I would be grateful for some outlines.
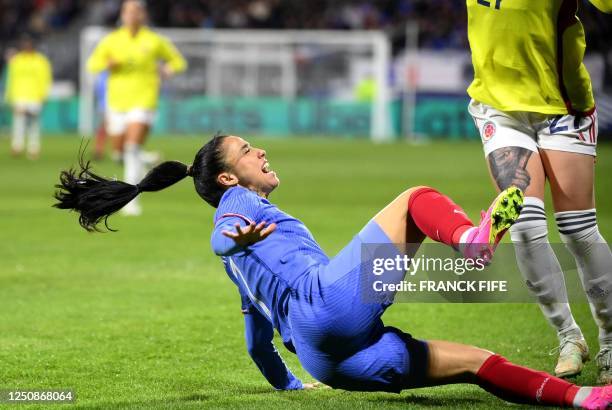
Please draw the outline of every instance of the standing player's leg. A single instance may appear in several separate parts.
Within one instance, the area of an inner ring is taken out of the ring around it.
[[[555,374],[560,377],[574,376],[582,371],[584,361],[588,360],[588,346],[572,314],[568,300],[563,271],[548,239],[548,230],[543,198],[544,197],[545,173],[540,154],[521,147],[504,147],[493,152],[487,156],[491,173],[498,189],[503,189],[508,180],[514,172],[517,178],[524,178],[528,182],[523,210],[515,225],[510,230],[516,256],[517,264],[531,292],[536,295],[540,309],[548,321],[556,331],[559,341],[559,357],[555,369]],[[522,170],[520,164],[527,155],[529,158],[526,165]]]
[[[598,383],[612,384],[612,277],[610,270],[612,263],[612,254],[608,245],[598,230],[593,186],[594,182],[594,155],[546,149],[542,152],[543,161],[550,182],[558,229],[562,240],[575,258],[580,276],[589,301],[592,312],[599,328],[599,336],[600,350],[596,358],[599,369]]]
[[[112,150],[111,157],[114,162],[120,163],[123,161],[124,145],[124,133],[108,133],[111,141]]]
[[[27,130],[28,138],[27,151],[29,159],[37,159],[40,154],[41,141],[40,120],[40,107],[34,107],[28,114],[27,118],[28,118]]]
[[[548,240],[548,232],[543,200],[546,176],[535,138],[537,133],[526,113],[505,113],[483,104],[471,101],[469,110],[480,133],[491,177],[497,189],[502,190],[514,184],[525,191],[524,207],[519,218],[510,230],[516,256],[517,264],[531,292],[537,297],[540,308],[546,319],[557,332],[560,343],[560,356],[554,372],[558,376],[571,376],[580,372],[588,355],[587,347],[581,332],[574,319],[569,306],[563,273],[556,256]]]
[[[12,126],[12,130],[11,149],[12,155],[16,156],[21,154],[25,147],[25,136],[26,132],[27,116],[25,110],[17,105],[15,105],[13,109]]]
[[[102,120],[99,125],[96,131],[95,138],[94,157],[96,160],[100,160],[104,159],[106,140],[107,136],[106,125],[104,120]],[[104,116],[101,117],[104,118]]]
[[[127,114],[124,112],[120,112],[109,110],[106,112],[105,119],[106,131],[111,141],[112,151],[111,156],[112,160],[118,163],[123,162],[123,150],[124,140],[127,124],[126,125],[127,117],[126,119]]]
[[[150,128],[152,113],[142,110],[134,110],[128,113],[127,126],[125,135],[124,154],[125,180],[127,183],[134,184],[138,183],[144,175],[144,167],[142,151],[142,146],[145,142]],[[123,208],[123,213],[127,215],[140,215],[142,211],[137,197]]]

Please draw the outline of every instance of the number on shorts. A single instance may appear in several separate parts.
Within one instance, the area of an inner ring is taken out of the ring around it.
[[[560,121],[563,116],[559,115],[554,117],[550,124],[549,129],[550,133],[553,134],[564,131],[565,131],[569,130],[567,126],[558,126],[558,122]]]

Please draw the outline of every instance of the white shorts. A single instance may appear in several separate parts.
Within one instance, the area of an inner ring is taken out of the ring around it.
[[[13,103],[13,108],[15,111],[19,111],[24,112],[31,115],[38,115],[40,112],[42,108],[42,104],[38,102],[33,102],[17,101]]]
[[[111,135],[121,135],[126,131],[128,124],[137,123],[145,124],[150,126],[154,122],[155,116],[155,111],[137,108],[129,111],[123,112],[114,111],[109,109],[106,114],[106,124],[107,132]]]
[[[469,105],[468,110],[475,122],[480,134],[483,145],[485,156],[500,148],[512,146],[518,146],[536,152],[541,149],[571,152],[596,156],[596,149],[598,130],[596,111],[589,115],[582,116],[564,115],[553,115],[525,112],[504,112],[472,99]]]

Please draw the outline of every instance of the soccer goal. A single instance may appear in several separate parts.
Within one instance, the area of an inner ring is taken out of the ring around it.
[[[384,141],[392,138],[389,103],[390,44],[384,33],[377,31],[226,30],[191,29],[160,29],[156,31],[169,38],[185,56],[189,64],[187,72],[173,78],[163,85],[156,127],[169,132],[197,133],[214,132],[218,129],[230,132],[246,132],[263,135],[303,134],[308,135],[366,135],[377,141]],[[79,131],[90,136],[98,120],[94,87],[95,79],[86,69],[87,58],[108,29],[99,27],[87,27],[80,35],[80,96]]]

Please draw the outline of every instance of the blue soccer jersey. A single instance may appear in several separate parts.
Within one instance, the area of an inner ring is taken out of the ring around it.
[[[304,224],[297,219],[280,210],[266,199],[245,188],[238,186],[230,189],[224,193],[215,215],[215,226],[211,241],[214,252],[222,258],[226,272],[239,289],[243,299],[243,311],[246,315],[247,341],[250,351],[267,351],[267,359],[251,355],[266,378],[277,388],[285,388],[292,383],[292,379],[278,374],[279,359],[270,353],[272,326],[277,329],[287,349],[294,351],[288,316],[289,295],[310,268],[321,263],[329,262],[327,257]],[[234,240],[223,235],[223,231],[234,231],[237,223],[243,226],[260,221],[277,224],[276,231],[264,240],[246,248],[237,247]],[[271,325],[269,330],[261,331],[261,327],[266,325],[262,318],[266,319]],[[260,330],[259,337],[255,337],[255,330]],[[253,345],[260,345],[259,349],[253,349]],[[258,328],[251,322],[258,322]]]

